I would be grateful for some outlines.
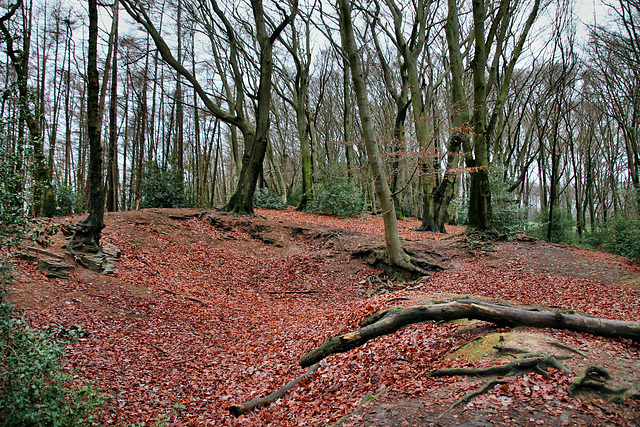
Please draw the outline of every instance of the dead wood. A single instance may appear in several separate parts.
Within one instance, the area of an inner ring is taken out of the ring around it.
[[[295,387],[298,382],[309,376],[319,368],[319,364],[314,364],[308,368],[308,370],[302,375],[287,384],[283,387],[273,392],[266,396],[254,399],[247,402],[231,405],[228,409],[231,415],[238,418],[240,415],[251,411],[260,406],[266,406],[273,402],[290,390]]]
[[[438,419],[442,417],[456,407],[463,404],[470,402],[472,399],[485,393],[492,389],[495,386],[499,384],[506,384],[510,382],[508,380],[500,379],[492,379],[485,382],[480,388],[471,391],[466,394],[455,402],[450,406],[441,414],[437,417]]]
[[[391,334],[405,326],[426,321],[456,320],[464,318],[481,320],[509,327],[522,326],[561,329],[607,337],[627,338],[640,342],[640,322],[612,320],[575,314],[546,311],[533,311],[468,300],[457,300],[445,303],[384,310],[369,317],[360,330],[329,338],[322,344],[301,358],[299,362],[302,367],[311,366],[332,354],[346,352],[380,336]]]
[[[578,393],[582,391],[591,391],[610,396],[622,396],[630,387],[625,387],[613,388],[607,385],[605,382],[611,378],[608,372],[602,368],[597,366],[589,366],[581,372],[567,390],[570,397],[574,397]]]
[[[162,289],[162,291],[181,298],[199,303],[206,307],[209,305],[205,302],[197,298],[183,295],[168,289]]]
[[[584,358],[588,360],[589,356],[583,352],[563,343],[549,340],[546,340],[547,343],[558,348],[563,349],[567,351],[572,352],[579,355]]]
[[[268,294],[312,294],[319,293],[322,291],[316,290],[301,290],[297,291],[273,291],[265,292]]]
[[[543,375],[548,376],[546,370],[552,367],[569,373],[569,370],[558,360],[559,356],[535,353],[522,356],[522,357],[506,364],[482,368],[447,368],[439,369],[431,373],[430,376],[438,377],[447,376],[512,376],[527,372],[535,372]]]

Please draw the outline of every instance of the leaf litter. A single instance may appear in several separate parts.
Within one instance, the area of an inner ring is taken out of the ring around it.
[[[228,406],[268,394],[305,372],[297,365],[298,359],[328,336],[354,330],[364,316],[399,303],[408,304],[435,294],[469,295],[527,305],[559,306],[587,314],[625,320],[639,320],[640,291],[598,277],[576,278],[566,272],[544,272],[536,267],[537,255],[522,248],[498,247],[497,253],[465,251],[446,235],[416,232],[419,220],[399,222],[403,239],[448,254],[448,269],[421,280],[414,289],[367,298],[367,284],[380,274],[346,252],[326,245],[326,239],[299,238],[278,229],[279,245],[270,245],[255,237],[246,223],[267,223],[272,227],[331,227],[355,233],[358,244],[382,243],[383,219],[371,216],[348,220],[291,211],[258,210],[262,218],[239,220],[229,231],[200,218],[171,219],[172,209],[107,214],[103,240],[123,251],[114,274],[106,277],[76,268],[68,281],[44,278],[33,262],[19,261],[12,297],[33,325],[80,325],[91,334],[68,346],[67,369],[73,369],[113,396],[112,407],[104,417],[105,426],[160,421],[168,425],[323,426],[339,422],[343,425],[393,425],[394,410],[411,425],[426,425],[462,395],[483,383],[475,378],[431,378],[427,374],[441,367],[486,366],[497,363],[491,358],[474,362],[444,357],[468,341],[470,336],[455,334],[459,327],[457,323],[414,325],[322,362],[320,368],[277,402],[236,419],[228,415]],[[541,420],[557,424],[596,420],[616,425],[631,425],[640,415],[637,399],[620,406],[587,398],[569,399],[565,390],[577,374],[551,370],[549,377],[532,374],[511,379],[439,421],[439,425],[459,425],[467,417],[472,424],[485,416],[495,424],[517,422],[535,425]],[[640,359],[638,344],[558,331],[544,331],[547,336],[588,352],[629,359],[629,369]],[[617,258],[603,257],[588,263],[600,262],[636,274],[636,267]],[[64,239],[54,236],[55,244],[64,245]]]

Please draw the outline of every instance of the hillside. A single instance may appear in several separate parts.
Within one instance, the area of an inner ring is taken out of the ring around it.
[[[306,372],[297,365],[300,357],[332,335],[355,330],[363,317],[381,309],[399,305],[406,306],[464,296],[531,309],[558,307],[590,315],[621,320],[637,320],[640,312],[640,267],[608,254],[578,250],[538,241],[467,242],[465,236],[416,232],[418,220],[400,221],[403,243],[445,270],[409,283],[393,282],[354,254],[383,246],[381,217],[346,220],[290,211],[259,210],[256,218],[238,217],[200,210],[156,209],[106,214],[103,242],[110,252],[121,251],[112,274],[101,275],[76,267],[68,280],[46,278],[37,268],[37,261],[19,260],[10,297],[34,326],[54,325],[62,331],[79,325],[89,334],[68,347],[68,365],[114,397],[105,425],[163,421],[166,425],[323,426],[335,424],[371,426],[402,425],[635,425],[640,417],[640,344],[563,331],[522,328],[511,330],[476,321],[431,322],[410,326],[347,353],[331,356],[313,373],[275,403],[237,418],[230,417],[228,407],[267,394]],[[518,356],[492,348],[499,343],[532,352],[543,351],[559,356],[570,372],[558,370],[514,376],[467,403],[448,410],[457,399],[486,382],[485,377],[428,377],[428,373],[443,367],[488,366],[511,361]],[[613,404],[603,394],[582,394],[569,398],[567,389],[581,371],[595,364],[610,373],[609,387],[629,387]],[[41,258],[60,256],[71,262],[64,249],[64,227],[81,217],[63,217],[54,219],[39,251],[27,251]]]

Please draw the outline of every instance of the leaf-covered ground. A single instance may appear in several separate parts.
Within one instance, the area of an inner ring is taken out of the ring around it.
[[[274,404],[237,418],[230,417],[227,407],[264,395],[306,372],[296,364],[301,356],[330,336],[355,329],[364,315],[398,304],[409,305],[463,294],[525,306],[560,306],[595,316],[638,321],[640,311],[639,268],[611,255],[574,250],[539,242],[501,242],[487,248],[469,250],[460,237],[417,232],[418,220],[400,222],[402,236],[408,246],[429,251],[446,270],[411,284],[409,289],[371,297],[387,283],[378,272],[350,256],[351,250],[382,245],[382,218],[374,217],[346,220],[290,211],[258,211],[262,217],[250,219],[184,210],[145,210],[107,215],[103,241],[123,251],[113,275],[104,276],[76,268],[68,281],[44,278],[33,261],[19,261],[12,298],[34,325],[81,326],[91,334],[68,347],[69,367],[115,397],[104,424],[113,425],[160,421],[169,425],[292,426],[369,425],[636,425],[640,415],[639,401],[629,398],[613,404],[601,396],[568,397],[566,390],[581,369],[592,364],[603,366],[618,380],[640,394],[640,345],[631,342],[558,331],[537,331],[524,344],[536,350],[535,343],[560,342],[583,354],[556,348],[558,354],[573,354],[566,364],[573,372],[551,370],[549,378],[537,373],[515,377],[465,405],[445,412],[453,402],[485,381],[477,378],[429,378],[428,373],[440,367],[487,366],[505,361],[496,359],[490,350],[473,359],[461,357],[456,350],[488,328],[487,324],[461,323],[415,325],[369,343],[359,349],[324,360],[317,371]],[[63,253],[64,238],[60,232],[50,238],[52,252]],[[79,218],[59,218],[56,223],[66,224]],[[512,330],[491,330],[508,336]]]

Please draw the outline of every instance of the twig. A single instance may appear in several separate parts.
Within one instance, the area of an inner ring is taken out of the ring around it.
[[[273,291],[265,292],[268,294],[310,294],[319,293],[322,291],[316,290],[302,290],[298,291]]]
[[[157,345],[153,343],[151,343],[151,346],[158,351],[164,356],[168,356],[169,353]]]
[[[209,305],[205,302],[197,298],[183,295],[168,289],[163,289],[161,290],[172,295],[177,296],[181,298],[200,303],[201,304],[206,307]]]
[[[563,343],[549,340],[546,340],[547,343],[551,345],[577,354],[586,359],[590,358],[587,354],[568,345]]]
[[[464,403],[468,403],[472,399],[475,397],[485,393],[498,384],[506,384],[510,382],[508,380],[500,379],[491,379],[483,384],[481,387],[466,394],[455,402],[450,406],[441,414],[436,418],[439,419],[456,407]]]
[[[309,376],[319,368],[319,362],[307,368],[309,369],[302,375],[287,384],[283,387],[266,396],[254,399],[247,402],[233,405],[228,408],[229,411],[232,416],[237,417],[244,413],[249,412],[260,406],[265,406],[273,402],[290,390],[295,387],[298,382]]]

